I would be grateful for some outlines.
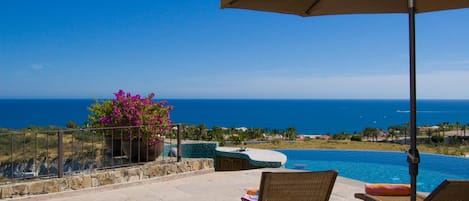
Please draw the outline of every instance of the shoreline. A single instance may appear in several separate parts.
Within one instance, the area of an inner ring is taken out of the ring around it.
[[[170,104],[175,106],[171,114],[173,122],[185,122],[185,124],[194,125],[204,124],[209,128],[214,126],[231,127],[266,128],[270,130],[286,129],[290,127],[295,127],[298,133],[309,135],[319,135],[361,132],[364,128],[369,127],[384,129],[394,125],[402,125],[409,120],[408,114],[395,112],[408,110],[408,104],[405,100],[387,99],[266,99],[166,99]],[[9,115],[0,116],[0,127],[19,129],[34,125],[45,126],[52,125],[65,126],[68,121],[73,121],[80,125],[84,125],[89,114],[87,109],[97,99],[83,99],[54,99],[38,100],[32,99],[24,100],[0,99],[0,110]],[[426,125],[434,125],[444,122],[469,124],[469,100],[421,100],[421,110],[426,112],[419,113],[418,120],[419,126]]]

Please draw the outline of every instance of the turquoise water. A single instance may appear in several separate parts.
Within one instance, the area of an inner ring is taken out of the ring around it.
[[[338,171],[340,176],[354,179],[370,183],[410,183],[410,177],[408,171],[408,165],[406,161],[406,154],[402,152],[361,151],[325,150],[276,150],[285,154],[288,159],[286,164],[286,168],[295,169],[305,169],[314,171],[334,169]],[[421,162],[419,166],[419,174],[417,180],[417,191],[424,192],[430,192],[440,184],[445,179],[469,179],[469,159],[465,158],[430,154],[421,154]]]

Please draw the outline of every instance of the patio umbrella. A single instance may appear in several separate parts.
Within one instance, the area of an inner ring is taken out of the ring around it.
[[[416,120],[416,77],[415,42],[415,14],[419,13],[452,9],[465,8],[469,8],[469,0],[220,0],[221,8],[237,8],[291,14],[302,16],[315,16],[345,14],[362,14],[385,13],[407,13],[409,17],[409,47],[410,65],[409,69],[410,73],[410,129],[411,133],[410,148],[407,154],[407,160],[409,164],[409,172],[411,179],[411,200],[416,200],[416,180],[418,173],[418,165],[420,160],[419,153],[416,146],[416,135],[417,131]]]

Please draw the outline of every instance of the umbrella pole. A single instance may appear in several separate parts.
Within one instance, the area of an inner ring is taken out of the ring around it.
[[[417,146],[416,138],[417,134],[416,115],[417,111],[416,107],[416,70],[415,31],[415,5],[414,0],[408,0],[409,6],[409,38],[410,70],[410,128],[410,148],[407,154],[407,159],[409,166],[409,172],[411,179],[411,201],[415,201],[416,199],[418,167],[419,162],[420,158]]]

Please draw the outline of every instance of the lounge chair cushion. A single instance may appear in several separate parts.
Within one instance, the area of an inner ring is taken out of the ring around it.
[[[259,189],[257,188],[248,188],[246,194],[249,195],[258,195],[259,193]]]
[[[241,197],[241,201],[258,201],[258,195],[251,195],[245,194],[245,195]]]
[[[367,194],[381,196],[406,196],[410,195],[410,191],[411,189],[410,185],[406,184],[365,184],[365,191]]]

